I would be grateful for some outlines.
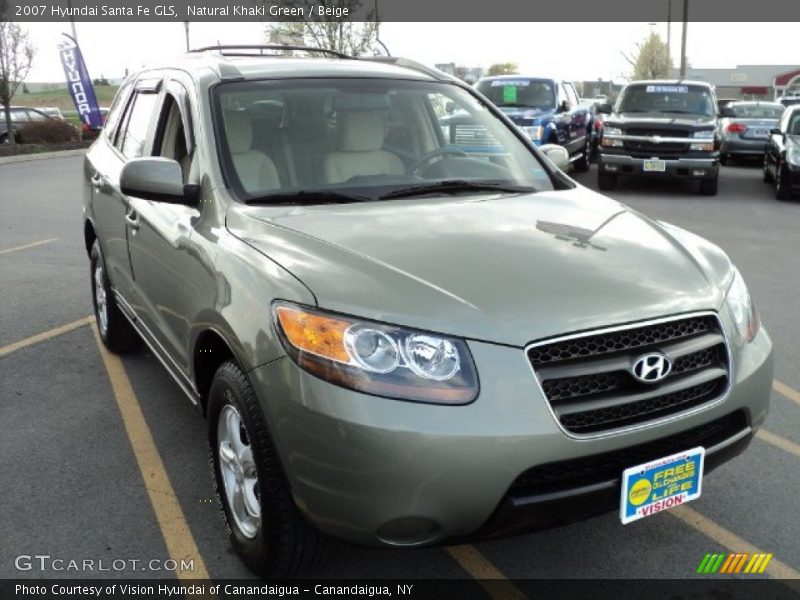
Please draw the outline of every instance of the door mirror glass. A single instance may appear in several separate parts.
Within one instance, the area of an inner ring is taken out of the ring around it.
[[[160,157],[135,158],[127,162],[123,168],[120,177],[120,187],[123,194],[150,200],[179,204],[194,204],[196,193],[196,186],[184,185],[182,171],[178,162],[172,159]]]
[[[782,133],[780,129],[778,128],[774,128],[770,129],[770,134],[775,135],[782,135]]]
[[[604,103],[600,103],[597,107],[596,112],[600,114],[611,114],[612,112],[612,108],[611,104],[607,102],[602,102]]]

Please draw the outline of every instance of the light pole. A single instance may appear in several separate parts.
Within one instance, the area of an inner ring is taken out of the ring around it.
[[[668,7],[667,14],[667,40],[668,60],[671,65],[671,8],[672,0],[667,0]]]
[[[186,52],[188,53],[190,50],[189,32],[190,26],[190,22],[188,21],[184,21],[185,35]]]
[[[686,50],[687,38],[688,14],[689,0],[683,0],[683,21],[682,30],[681,51],[680,74],[680,78],[684,80],[686,73]]]

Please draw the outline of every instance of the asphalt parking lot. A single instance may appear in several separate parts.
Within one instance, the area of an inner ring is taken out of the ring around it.
[[[141,566],[152,560],[193,559],[192,577],[234,578],[251,576],[230,549],[213,490],[207,461],[205,423],[152,355],[145,351],[118,360],[99,349],[90,320],[91,300],[81,218],[81,156],[0,165],[0,480],[3,490],[0,523],[0,577],[176,577],[170,569],[152,570]],[[800,246],[800,199],[779,203],[754,164],[723,167],[718,197],[703,197],[680,181],[624,181],[612,196],[646,214],[681,226],[722,245],[742,271],[776,347],[776,381],[770,417],[747,453],[715,471],[704,482],[703,497],[688,507],[622,527],[614,513],[563,528],[522,537],[465,547],[396,551],[341,547],[316,574],[321,577],[488,578],[692,578],[704,554],[711,552],[765,552],[775,554],[765,576],[800,579],[800,345],[798,250]],[[125,568],[106,571],[17,570],[19,555],[46,555],[64,559],[127,560]],[[594,188],[595,169],[577,179]]]

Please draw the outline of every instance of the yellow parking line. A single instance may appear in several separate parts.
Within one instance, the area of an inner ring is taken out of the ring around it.
[[[504,599],[526,599],[525,595],[474,546],[470,545],[448,546],[447,551],[468,574],[478,581],[490,597],[497,600]]]
[[[53,242],[58,240],[58,238],[51,238],[15,247],[0,250],[0,255],[31,248]]]
[[[751,554],[760,554],[765,552],[742,538],[686,505],[682,505],[673,509],[670,513],[691,527],[733,552],[741,552]],[[800,572],[794,569],[777,559],[773,558],[767,574],[774,578],[784,580],[800,580]],[[789,582],[790,587],[800,590],[800,582]]]
[[[800,392],[785,384],[777,380],[773,380],[773,390],[784,396],[799,405],[800,405]]]
[[[756,437],[774,446],[800,458],[800,444],[798,444],[775,434],[762,428],[756,433]]]
[[[73,322],[62,325],[0,348],[0,358],[4,357],[16,351],[61,335],[82,327],[94,321],[94,316],[88,316]]]
[[[149,428],[121,360],[106,349],[101,340],[96,325],[92,325],[92,329],[120,411],[122,419],[168,551],[171,558],[178,563],[177,577],[181,579],[208,579],[208,573],[169,479]],[[193,560],[194,570],[180,570],[181,560],[188,561]]]

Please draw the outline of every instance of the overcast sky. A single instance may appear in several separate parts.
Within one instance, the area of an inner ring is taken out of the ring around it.
[[[487,67],[494,62],[517,62],[522,72],[533,74],[558,74],[576,80],[617,78],[631,70],[620,52],[631,53],[653,28],[666,40],[667,23],[383,23],[380,36],[393,55],[402,55],[428,64],[454,62],[460,65]],[[689,23],[687,51],[690,63],[696,67],[733,67],[739,64],[800,64],[800,46],[798,42],[798,23]],[[134,70],[150,60],[183,52],[185,48],[184,23],[80,23],[76,24],[79,40],[91,77],[121,78],[127,68]],[[62,32],[69,32],[69,23],[26,23],[38,53],[28,81],[61,81],[63,75],[56,48]],[[190,38],[193,47],[221,43],[264,43],[264,23],[191,23]],[[675,66],[679,63],[681,23],[672,23],[672,55]]]

